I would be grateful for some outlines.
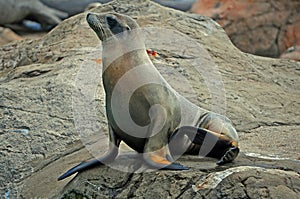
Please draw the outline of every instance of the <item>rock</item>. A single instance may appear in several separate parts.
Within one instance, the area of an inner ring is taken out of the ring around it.
[[[225,113],[232,120],[240,135],[241,153],[234,163],[219,167],[215,164],[216,160],[191,156],[183,156],[177,161],[191,168],[187,172],[166,171],[155,171],[143,173],[133,173],[121,172],[125,169],[137,169],[142,163],[134,160],[136,155],[125,148],[114,168],[103,166],[79,174],[70,182],[71,178],[58,182],[56,178],[68,169],[82,161],[104,153],[107,148],[107,121],[105,115],[105,102],[101,79],[101,45],[85,20],[85,14],[80,14],[64,21],[42,38],[35,40],[25,40],[0,47],[0,167],[2,171],[0,175],[0,195],[12,198],[71,198],[76,195],[91,198],[115,197],[150,198],[167,197],[192,198],[211,197],[224,198],[232,196],[238,198],[258,198],[266,196],[276,198],[283,194],[290,199],[299,194],[299,113],[299,63],[294,61],[265,58],[243,53],[233,46],[221,27],[209,18],[162,7],[149,1],[139,0],[134,2],[127,0],[118,0],[95,9],[94,12],[114,11],[133,16],[142,27],[148,27],[147,48],[154,50],[159,55],[152,60],[158,69],[171,85],[180,93],[201,107]],[[215,90],[220,80],[224,85],[223,89]],[[213,76],[207,72],[212,69],[217,71]],[[256,193],[254,180],[259,181]]]
[[[278,57],[287,49],[292,46],[299,45],[300,43],[300,16],[299,12],[300,6],[300,1],[286,1],[282,0],[278,1],[274,0],[269,1],[265,0],[257,2],[253,1],[215,0],[198,0],[191,9],[191,12],[200,14],[211,17],[219,23],[225,30],[235,45],[240,49],[245,52],[263,56]]]
[[[78,13],[82,12],[87,8],[89,4],[98,3],[107,3],[111,1],[112,0],[63,0],[65,1],[57,0],[41,0],[41,2],[50,7],[63,11],[67,13],[71,16]],[[196,1],[197,0],[152,0],[152,1],[160,4],[161,5],[179,10],[186,11],[188,11]]]
[[[288,161],[289,162],[277,161],[275,164],[258,159],[242,156],[232,165],[224,166],[220,168],[216,167],[211,159],[206,158],[195,161],[195,157],[191,156],[184,156],[180,161],[189,166],[192,171],[158,171],[138,173],[127,173],[107,167],[100,167],[84,172],[77,176],[65,186],[62,196],[58,195],[55,197],[70,198],[113,198],[234,198],[238,199],[243,198],[280,198],[285,194],[290,198],[296,198],[299,193],[300,180],[299,179],[300,175],[294,171],[287,171],[280,169],[280,166],[287,164],[295,166],[287,169],[295,168],[299,168],[299,163]],[[119,166],[126,167],[134,167],[139,168],[140,164],[136,162],[134,156],[121,156],[117,161]],[[261,163],[258,167],[253,164],[256,160],[257,165]],[[253,166],[242,166],[246,164]]]

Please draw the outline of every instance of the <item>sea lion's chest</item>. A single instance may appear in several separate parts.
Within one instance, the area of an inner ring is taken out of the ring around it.
[[[106,91],[106,110],[109,123],[120,138],[133,148],[138,151],[142,149],[146,140],[151,136],[151,132],[148,131],[155,126],[165,125],[161,129],[169,129],[171,133],[180,124],[181,116],[180,103],[175,92],[154,67],[154,66],[144,64],[125,71],[127,72],[122,71],[123,76],[119,76],[120,72],[117,68],[111,69],[105,73],[103,78],[105,91]],[[111,78],[119,78],[117,80]]]

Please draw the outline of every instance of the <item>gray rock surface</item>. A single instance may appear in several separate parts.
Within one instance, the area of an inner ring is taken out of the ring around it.
[[[122,198],[126,197],[137,198],[259,198],[296,198],[300,191],[299,135],[300,81],[299,74],[300,66],[299,62],[259,57],[243,53],[234,47],[221,27],[208,18],[161,7],[148,1],[140,0],[135,1],[123,0],[109,3],[97,8],[94,12],[114,11],[127,14],[137,19],[141,26],[167,29],[176,35],[175,39],[161,31],[159,35],[146,38],[147,47],[156,51],[160,55],[152,60],[162,74],[178,92],[200,106],[208,109],[215,108],[224,112],[220,104],[212,98],[215,93],[209,93],[203,76],[195,72],[195,68],[191,67],[194,60],[200,57],[211,58],[220,73],[226,92],[226,115],[232,120],[240,135],[241,153],[235,162],[221,167],[215,165],[216,160],[191,156],[183,156],[178,161],[191,168],[187,172],[157,171],[142,173],[127,173],[104,166],[81,173],[69,183],[70,178],[60,182],[55,181],[57,177],[72,166],[95,155],[104,153],[106,149],[107,129],[104,108],[104,99],[101,81],[101,65],[94,62],[101,57],[101,47],[96,36],[89,28],[85,20],[85,14],[81,14],[66,20],[41,39],[23,41],[0,47],[0,167],[2,171],[0,175],[0,197],[19,198],[72,198],[81,196],[85,198]],[[128,168],[135,169],[142,163],[134,162],[134,154],[128,152],[121,155],[115,166],[124,169]],[[208,51],[209,57],[205,52],[198,44]],[[207,68],[208,63],[202,65]],[[82,101],[76,99],[87,99]]]
[[[107,3],[111,1],[112,0],[63,0],[65,1],[57,0],[41,0],[41,2],[50,7],[63,11],[67,13],[71,16],[75,14],[77,14],[84,11],[87,6],[92,3]],[[179,10],[186,11],[188,11],[196,1],[197,0],[152,0],[155,2],[160,4],[161,5]]]

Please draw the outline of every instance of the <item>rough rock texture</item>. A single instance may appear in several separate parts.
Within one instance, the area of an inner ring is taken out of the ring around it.
[[[185,156],[181,158],[180,162],[189,166],[192,171],[156,171],[144,173],[126,173],[106,167],[100,167],[81,174],[72,180],[64,189],[63,194],[63,198],[73,198],[77,197],[96,198],[168,198],[267,198],[280,198],[285,197],[297,199],[300,184],[299,175],[294,169],[299,171],[299,163],[288,161],[273,161],[259,160],[255,158],[250,158],[242,155],[234,164],[216,168],[213,160],[209,159],[201,159],[195,160],[194,156]],[[119,158],[119,164],[123,166],[129,166],[128,162],[134,162],[134,157],[124,156]],[[142,164],[135,162],[134,166],[137,168]],[[282,168],[283,165],[289,165],[288,168]]]
[[[84,160],[105,152],[107,143],[107,123],[104,110],[104,98],[101,80],[101,66],[96,59],[101,58],[101,49],[96,36],[87,25],[84,14],[77,15],[65,21],[41,39],[24,41],[0,47],[0,169],[0,197],[17,198],[72,198],[76,196],[86,198],[122,198],[126,197],[137,198],[262,198],[296,198],[300,191],[299,179],[300,165],[298,160],[299,156],[300,116],[298,111],[300,107],[299,97],[300,67],[299,63],[293,61],[264,58],[243,53],[233,46],[221,27],[208,18],[164,8],[148,1],[140,0],[134,1],[124,0],[112,2],[94,10],[96,12],[115,11],[133,16],[144,27],[168,28],[168,31],[159,29],[159,34],[146,39],[147,48],[155,50],[159,55],[153,61],[158,69],[177,91],[198,105],[208,109],[219,107],[212,97],[215,93],[209,93],[203,76],[197,72],[193,61],[201,57],[205,60],[198,65],[205,71],[211,64],[204,50],[199,49],[200,44],[206,49],[221,75],[226,93],[226,115],[232,120],[240,135],[241,154],[234,163],[219,167],[214,164],[216,160],[189,156],[182,156],[178,161],[192,169],[184,172],[164,171],[131,174],[103,166],[80,174],[68,184],[71,178],[57,182],[57,177],[71,167]],[[134,161],[135,154],[124,153],[115,164],[116,168],[136,170],[142,163]],[[208,78],[217,81],[216,75]]]
[[[258,55],[273,57],[279,57],[286,49],[300,44],[300,2],[296,0],[284,1],[286,0],[263,0],[259,1],[245,0],[241,1],[229,0],[198,0],[198,2],[193,5],[191,12],[200,14],[211,17],[219,23],[224,29],[236,46],[243,51]]]

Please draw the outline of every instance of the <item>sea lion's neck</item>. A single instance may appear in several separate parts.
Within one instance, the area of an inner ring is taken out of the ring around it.
[[[144,43],[141,39],[137,37],[133,38],[129,37],[128,39],[114,39],[114,37],[113,37],[108,40],[103,42],[102,43],[103,50],[102,52],[103,70],[105,70],[112,65],[115,67],[116,63],[113,62],[119,62],[120,60],[124,61],[128,60],[126,55],[129,55],[131,61],[132,58],[133,60],[134,61],[143,60],[147,57],[146,50]],[[130,55],[133,53],[135,56]]]
[[[118,50],[118,56],[109,54],[109,51],[105,51],[105,49],[103,49],[103,82],[105,90],[113,90],[113,88],[121,77],[130,70],[136,67],[146,64],[152,64],[152,63],[149,57],[146,52],[146,48],[141,48],[143,49],[139,49],[133,50],[129,52]],[[114,60],[112,58],[115,56]]]
[[[133,67],[137,65],[135,64],[140,64],[140,62],[144,63],[145,62],[149,62],[150,60],[147,54],[146,49],[145,47],[135,48],[130,49],[126,48],[121,48],[117,46],[113,49],[109,49],[103,48],[102,58],[103,64],[103,71],[107,70],[110,67],[118,67],[116,66],[125,65],[121,63],[126,63],[131,64],[130,67]]]

